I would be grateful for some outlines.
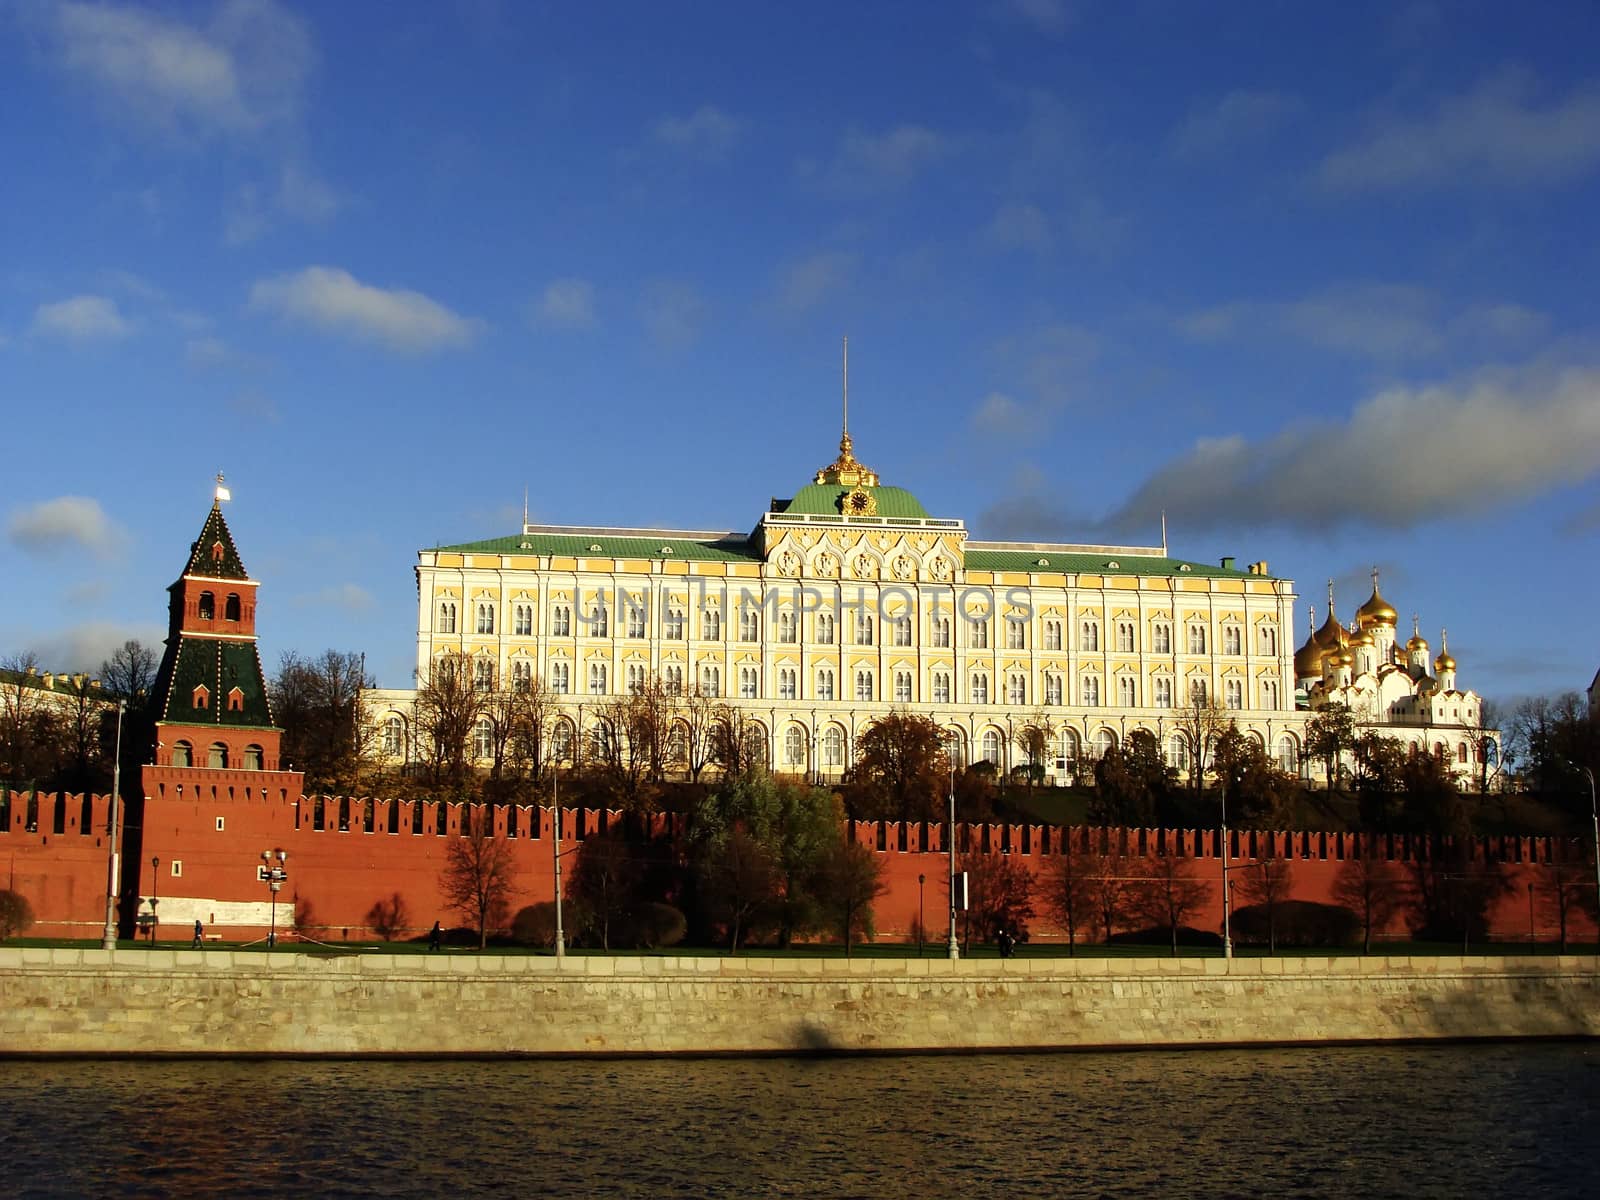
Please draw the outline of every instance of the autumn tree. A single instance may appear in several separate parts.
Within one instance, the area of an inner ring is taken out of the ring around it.
[[[1341,703],[1333,703],[1319,709],[1306,724],[1306,753],[1323,763],[1328,789],[1332,790],[1338,783],[1343,756],[1354,748],[1356,737],[1355,719],[1349,707]]]
[[[725,776],[740,777],[754,770],[765,770],[767,762],[767,741],[764,729],[760,724],[744,716],[742,712],[730,704],[722,703],[715,706],[710,726],[710,757]]]
[[[1335,877],[1331,893],[1333,900],[1355,914],[1363,930],[1363,954],[1370,954],[1373,932],[1387,927],[1405,901],[1405,879],[1396,864],[1374,854],[1371,840],[1363,838],[1357,856],[1345,860]]]
[[[988,941],[1000,930],[1006,930],[1020,943],[1028,939],[1028,922],[1036,916],[1033,904],[1033,876],[1021,857],[997,852],[970,852],[959,856],[957,870],[968,875],[968,907],[964,922],[963,943],[969,946],[973,922],[977,925],[981,940]]]
[[[900,711],[892,711],[872,722],[859,738],[855,774],[865,800],[864,815],[880,819],[907,821],[938,819],[949,770],[942,729],[929,717]]]
[[[449,843],[439,885],[447,906],[459,912],[474,925],[478,933],[480,950],[485,947],[489,929],[504,924],[509,914],[509,902],[517,892],[516,882],[517,868],[511,842],[496,836],[493,825],[493,807],[488,805],[464,805],[463,810],[463,828]]]
[[[1164,927],[1169,931],[1172,955],[1177,955],[1179,931],[1204,911],[1211,897],[1211,884],[1195,877],[1184,865],[1186,861],[1170,855],[1164,855],[1141,863],[1138,873],[1143,877],[1133,889],[1132,900],[1133,908],[1142,920],[1154,927]]]
[[[1047,773],[1044,764],[1049,758],[1050,749],[1058,730],[1055,722],[1046,710],[1039,708],[1025,724],[1015,732],[1013,741],[1026,760],[1029,791]]]
[[[489,692],[484,700],[482,719],[488,723],[491,753],[490,780],[494,786],[489,789],[493,794],[514,793],[526,774],[538,779],[546,753],[546,741],[556,709],[556,698],[539,676],[513,674],[509,687],[499,687]]]
[[[302,658],[292,650],[282,654],[277,675],[268,683],[274,718],[283,730],[281,758],[305,774],[307,791],[357,792],[363,765],[372,758],[379,730],[365,719],[360,695],[377,684],[365,667],[364,654],[329,649],[316,658]]]
[[[26,897],[15,891],[7,889],[0,891],[0,942],[25,932],[34,922],[34,915],[31,904]]]
[[[466,781],[470,765],[470,745],[492,684],[482,688],[475,686],[472,658],[464,652],[448,651],[436,659],[427,672],[420,671],[415,703],[416,725],[430,754],[434,782],[460,786]]]
[[[1296,780],[1279,769],[1256,739],[1240,731],[1231,721],[1228,727],[1217,740],[1213,756],[1213,765],[1218,785],[1225,791],[1231,823],[1238,827],[1261,829],[1283,829],[1291,826],[1298,789]]]
[[[48,707],[36,656],[28,652],[0,659],[0,777],[13,780],[34,779],[53,775],[59,760],[62,736],[55,713]]]
[[[710,915],[726,929],[731,953],[737,953],[742,939],[748,936],[752,927],[770,922],[777,904],[780,882],[777,866],[769,849],[742,828],[734,828],[716,844],[715,851],[704,859],[701,874],[702,891]]]
[[[648,702],[638,694],[610,698],[595,707],[591,744],[595,763],[621,806],[632,812],[649,807],[645,785],[651,780],[653,764],[661,758],[660,741],[665,733]]]
[[[1109,945],[1118,928],[1124,926],[1134,911],[1139,886],[1144,882],[1135,864],[1116,848],[1091,853],[1087,874],[1090,909],[1093,918],[1102,931],[1104,941]]]
[[[853,940],[857,937],[870,939],[874,935],[873,902],[888,890],[883,878],[883,862],[867,847],[845,838],[835,840],[821,864],[822,903],[845,944],[847,957],[851,956]]]
[[[1542,880],[1532,885],[1540,913],[1546,922],[1555,922],[1558,932],[1560,954],[1568,953],[1569,925],[1574,913],[1584,912],[1595,919],[1596,882],[1594,865],[1587,848],[1581,848],[1574,839],[1553,838],[1553,851]]]
[[[1089,819],[1099,825],[1146,826],[1154,823],[1158,801],[1167,794],[1174,774],[1166,764],[1155,734],[1138,728],[1132,732],[1121,746],[1112,745],[1094,764],[1095,795],[1090,800],[1088,811]]]
[[[1353,747],[1356,770],[1354,784],[1362,826],[1369,831],[1392,831],[1404,828],[1406,806],[1404,777],[1407,755],[1405,746],[1397,739],[1368,730],[1356,738]]]
[[[680,697],[675,697],[675,719],[683,730],[685,763],[691,780],[697,782],[705,768],[715,760],[714,734],[717,724],[720,701],[695,683]]]

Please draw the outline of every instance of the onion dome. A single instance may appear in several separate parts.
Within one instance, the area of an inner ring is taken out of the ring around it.
[[[1373,582],[1372,596],[1357,611],[1356,616],[1358,625],[1363,628],[1373,625],[1383,625],[1393,628],[1397,623],[1398,615],[1396,611],[1381,595],[1378,584],[1378,572],[1375,567],[1372,572]]]
[[[1350,646],[1364,646],[1369,647],[1375,644],[1374,636],[1369,629],[1362,628],[1352,635],[1350,642]]]
[[[1315,607],[1311,606],[1308,617],[1308,636],[1306,641],[1296,652],[1293,660],[1295,678],[1307,678],[1320,673],[1323,648],[1318,641],[1315,629]]]
[[[1335,615],[1330,604],[1328,615],[1322,626],[1316,632],[1314,637],[1319,646],[1326,648],[1336,648],[1348,643],[1349,633]]]
[[[1456,663],[1453,657],[1448,653],[1447,635],[1442,633],[1440,654],[1434,659],[1435,674],[1439,675],[1447,671],[1455,671]]]
[[[1407,650],[1413,652],[1421,651],[1426,652],[1429,647],[1427,641],[1421,636],[1417,618],[1414,614],[1413,621],[1413,634],[1406,644]]]
[[[1341,647],[1335,652],[1337,661],[1340,666],[1347,667],[1352,666],[1354,662],[1354,655],[1348,647]]]

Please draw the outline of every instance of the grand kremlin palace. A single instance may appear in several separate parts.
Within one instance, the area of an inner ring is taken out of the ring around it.
[[[517,535],[420,551],[417,669],[422,680],[447,653],[469,656],[480,687],[527,687],[535,678],[556,695],[567,726],[552,737],[562,747],[589,709],[658,677],[670,692],[718,695],[757,729],[773,770],[836,780],[853,762],[857,739],[873,720],[898,707],[930,715],[959,741],[962,760],[987,759],[1003,772],[1027,761],[1015,738],[1029,724],[1053,733],[1046,774],[1067,783],[1077,764],[1145,728],[1156,734],[1173,765],[1187,765],[1173,718],[1193,697],[1212,698],[1287,769],[1299,770],[1307,712],[1296,710],[1292,581],[1270,576],[1264,561],[1237,570],[1231,558],[1213,566],[1170,558],[1164,548],[997,542],[970,539],[963,520],[932,516],[908,490],[880,484],[878,474],[855,459],[847,430],[836,459],[790,499],[774,500],[749,533],[525,524]],[[417,760],[411,691],[368,695],[387,758]]]

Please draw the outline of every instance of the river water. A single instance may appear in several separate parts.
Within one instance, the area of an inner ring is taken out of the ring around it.
[[[135,1061],[0,1061],[0,1193],[9,1196],[783,1196],[806,1197],[1220,1196],[1593,1197],[1600,1192],[1600,1043],[838,1059],[139,1062]]]

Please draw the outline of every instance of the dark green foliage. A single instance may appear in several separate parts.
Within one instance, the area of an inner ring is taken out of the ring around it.
[[[642,903],[635,912],[630,923],[634,944],[643,949],[665,948],[679,944],[686,934],[687,926],[684,914],[674,906],[662,902],[651,901]]]
[[[1166,765],[1156,736],[1145,730],[1134,730],[1122,745],[1111,747],[1094,765],[1096,795],[1089,808],[1089,819],[1094,824],[1110,826],[1117,825],[1132,827],[1148,826],[1154,823],[1157,805],[1165,799],[1174,782],[1174,774]]]
[[[1231,915],[1231,933],[1237,943],[1305,947],[1341,947],[1353,945],[1361,940],[1361,923],[1356,914],[1345,907],[1300,900],[1278,900],[1270,911],[1265,903],[1235,908]]]
[[[511,922],[511,935],[514,941],[522,945],[542,947],[553,947],[555,934],[555,906],[553,901],[542,901],[519,908]]]

